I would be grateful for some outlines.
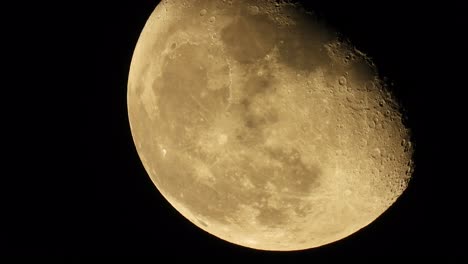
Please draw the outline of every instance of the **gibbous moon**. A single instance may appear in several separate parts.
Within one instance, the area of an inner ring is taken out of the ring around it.
[[[254,249],[287,251],[313,248],[345,238],[371,223],[393,204],[406,188],[412,172],[412,149],[409,130],[405,127],[399,105],[369,58],[307,11],[291,1],[215,0],[168,0],[160,3],[149,18],[140,36],[133,55],[128,82],[128,112],[132,134],[138,153],[147,172],[158,189],[171,205],[196,226],[226,241]]]

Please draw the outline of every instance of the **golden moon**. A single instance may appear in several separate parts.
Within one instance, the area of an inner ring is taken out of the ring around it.
[[[412,149],[409,129],[405,127],[399,105],[378,73],[370,58],[298,5],[290,2],[259,0],[218,1],[214,0],[168,1],[160,3],[148,19],[135,48],[129,73],[127,103],[132,136],[143,165],[157,188],[169,203],[196,226],[226,241],[255,249],[284,251],[314,248],[345,238],[371,223],[392,205],[407,187],[412,171]]]

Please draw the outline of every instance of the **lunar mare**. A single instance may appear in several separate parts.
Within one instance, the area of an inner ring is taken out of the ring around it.
[[[317,247],[342,239],[368,225],[393,204],[406,188],[412,172],[412,149],[409,130],[405,127],[398,103],[389,92],[371,60],[299,6],[290,2],[272,1],[162,1],[149,18],[140,36],[133,55],[128,82],[128,112],[132,134],[138,153],[147,172],[162,195],[185,217],[200,228],[226,241],[248,247],[266,250],[296,250]]]

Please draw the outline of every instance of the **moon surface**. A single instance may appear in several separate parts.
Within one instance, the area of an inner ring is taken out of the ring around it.
[[[412,173],[412,148],[409,129],[404,125],[400,106],[379,74],[371,59],[310,13],[291,1],[222,1],[210,0],[168,1],[160,3],[148,19],[134,51],[128,81],[128,112],[133,139],[144,167],[158,189],[171,205],[196,226],[226,241],[255,249],[284,251],[314,248],[345,238],[371,223],[393,204],[406,188]]]

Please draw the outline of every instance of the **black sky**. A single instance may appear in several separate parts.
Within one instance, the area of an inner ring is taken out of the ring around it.
[[[191,224],[164,200],[145,172],[134,148],[126,111],[126,85],[132,53],[144,24],[158,1],[110,1],[98,4],[82,2],[53,5],[41,16],[42,22],[30,24],[31,37],[26,45],[37,54],[35,73],[25,80],[29,87],[35,87],[30,100],[41,112],[31,112],[27,127],[32,133],[24,133],[24,138],[35,144],[23,144],[27,152],[18,151],[10,154],[21,160],[9,174],[12,184],[6,185],[3,227],[0,253],[23,255],[116,255],[187,256],[224,256],[223,259],[261,257],[268,261],[327,259],[331,257],[382,255],[461,255],[464,249],[463,242],[455,240],[466,235],[462,213],[466,199],[462,194],[464,172],[455,169],[461,156],[454,151],[461,141],[454,141],[461,120],[455,117],[459,109],[455,102],[459,90],[440,76],[454,76],[457,67],[448,62],[453,34],[445,17],[453,16],[452,7],[426,3],[412,6],[391,1],[376,1],[372,3],[339,3],[335,1],[319,1],[307,4],[373,58],[382,73],[394,80],[398,97],[407,109],[408,121],[416,143],[416,170],[410,186],[397,203],[372,224],[354,235],[335,243],[306,251],[279,253],[252,250],[228,243],[208,234]],[[26,126],[23,121],[18,127]]]

